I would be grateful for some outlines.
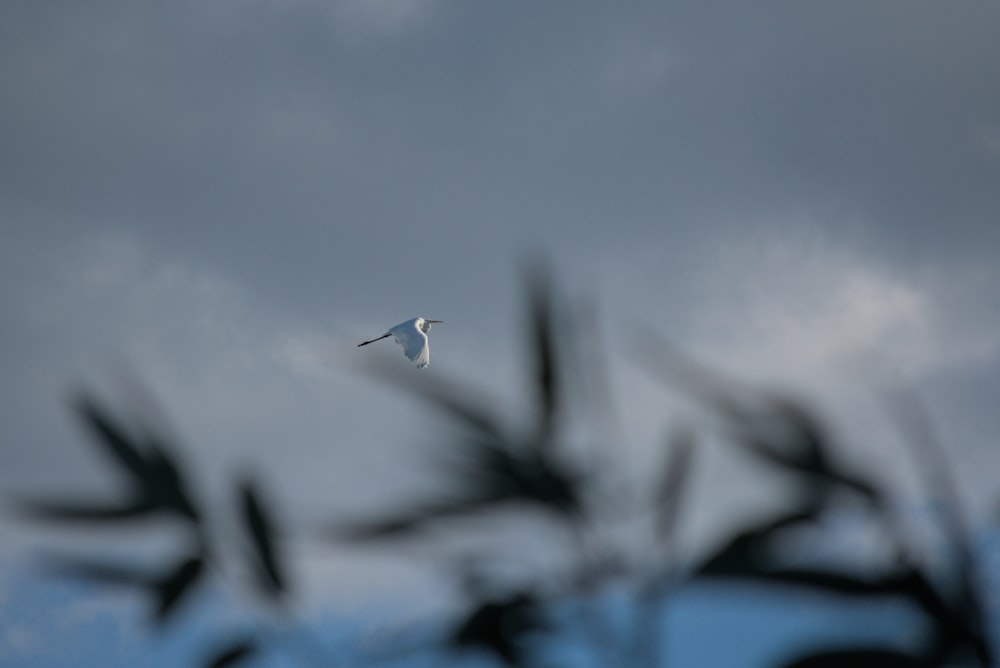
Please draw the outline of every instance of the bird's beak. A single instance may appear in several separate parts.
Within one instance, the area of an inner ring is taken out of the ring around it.
[[[442,323],[445,321],[439,320],[433,320],[429,319],[425,321],[431,323]]]

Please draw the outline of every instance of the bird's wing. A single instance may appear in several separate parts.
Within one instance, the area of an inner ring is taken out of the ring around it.
[[[407,358],[415,362],[418,368],[429,366],[429,343],[426,334],[416,326],[416,318],[393,327],[390,331],[395,337],[396,342],[400,344]]]

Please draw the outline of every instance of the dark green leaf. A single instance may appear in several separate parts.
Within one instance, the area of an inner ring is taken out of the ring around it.
[[[252,540],[256,555],[255,563],[257,567],[258,581],[264,591],[275,596],[283,592],[286,586],[284,574],[276,552],[274,527],[271,519],[253,486],[248,480],[241,484],[242,507],[245,526]]]

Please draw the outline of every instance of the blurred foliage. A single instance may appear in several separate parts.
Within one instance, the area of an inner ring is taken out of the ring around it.
[[[605,490],[620,478],[585,448],[575,447],[567,425],[578,368],[574,321],[543,269],[536,267],[527,272],[526,344],[530,369],[528,393],[537,407],[527,427],[512,424],[460,386],[432,376],[379,369],[382,379],[406,389],[459,429],[452,458],[440,463],[445,482],[437,493],[378,516],[333,519],[324,538],[388,551],[447,526],[458,533],[468,528],[457,520],[476,515],[478,531],[489,531],[490,521],[516,512],[515,517],[536,516],[557,527],[571,547],[559,574],[529,573],[517,580],[489,576],[495,555],[478,553],[447,573],[465,594],[466,611],[449,622],[438,638],[354,661],[359,666],[419,651],[479,652],[508,667],[564,666],[549,649],[574,637],[606,665],[666,666],[663,615],[672,594],[698,582],[739,583],[880,604],[894,598],[920,613],[929,632],[918,632],[906,651],[892,645],[796,646],[783,668],[962,666],[992,666],[994,654],[986,632],[986,608],[972,549],[940,461],[932,462],[934,445],[925,439],[917,463],[927,469],[927,495],[950,500],[943,529],[949,540],[948,574],[931,573],[917,560],[880,484],[841,461],[828,432],[802,401],[738,386],[648,335],[641,354],[646,370],[704,406],[723,429],[728,445],[746,453],[789,483],[793,490],[780,511],[737,528],[692,563],[678,559],[679,526],[690,512],[692,477],[699,463],[699,432],[690,425],[671,425],[660,470],[649,472],[649,493],[624,509],[608,509]],[[154,569],[135,567],[118,556],[47,555],[41,562],[45,572],[143,592],[149,597],[153,624],[163,626],[212,581],[229,572],[221,537],[204,519],[210,516],[172,442],[147,424],[132,425],[86,393],[73,406],[90,439],[122,481],[115,503],[87,498],[21,500],[20,511],[39,521],[131,527],[167,517],[187,535],[183,549]],[[244,478],[233,485],[245,565],[252,585],[280,616],[294,603],[283,543],[290,535],[257,482]],[[803,527],[816,527],[846,499],[859,506],[888,543],[890,564],[831,566],[827,560],[792,564],[782,556],[783,539]],[[258,655],[273,638],[263,628],[219,629],[217,642],[206,650],[201,666],[240,666]],[[623,560],[601,526],[648,516],[650,554]],[[601,614],[601,591],[612,584],[629,591],[639,624],[615,629]],[[333,660],[311,657],[305,665],[334,665]],[[457,556],[440,554],[443,564]]]

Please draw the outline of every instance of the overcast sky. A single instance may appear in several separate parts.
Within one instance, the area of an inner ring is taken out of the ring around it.
[[[64,401],[72,388],[98,384],[123,407],[133,398],[123,375],[141,380],[176,427],[192,460],[220,477],[240,466],[261,469],[291,512],[309,515],[366,503],[403,476],[394,443],[419,446],[434,423],[415,404],[355,371],[361,355],[408,364],[391,342],[358,350],[355,344],[417,314],[447,321],[433,329],[431,370],[492,391],[501,405],[517,405],[523,365],[519,352],[520,263],[528,252],[545,253],[564,292],[595,302],[628,423],[662,431],[662,396],[650,393],[627,350],[633,325],[644,321],[678,345],[746,379],[800,383],[845,412],[888,377],[905,378],[927,402],[979,518],[996,505],[1000,462],[1000,49],[1000,4],[986,1],[690,2],[503,2],[432,0],[69,2],[8,1],[0,9],[0,420],[0,491],[11,493],[99,483],[106,472],[86,447]],[[20,527],[3,526],[6,560],[26,545]]]

